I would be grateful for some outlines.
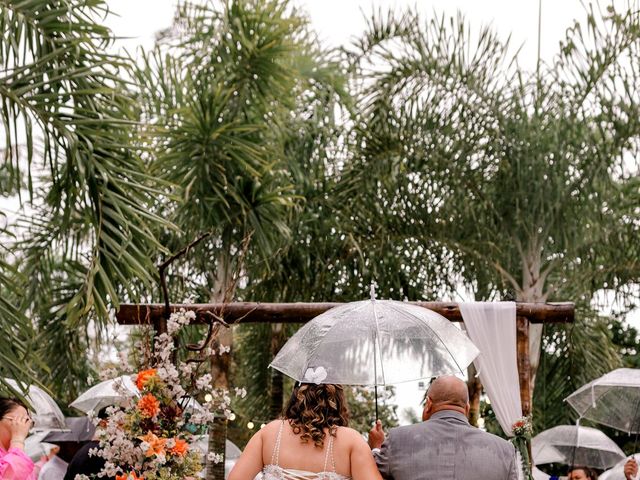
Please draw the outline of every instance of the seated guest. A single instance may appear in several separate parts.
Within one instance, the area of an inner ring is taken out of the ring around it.
[[[57,446],[51,450],[49,460],[42,466],[38,476],[38,480],[59,480],[63,479],[67,471],[68,463],[65,461],[58,455],[61,447]]]
[[[568,476],[568,480],[597,480],[598,476],[597,472],[593,468],[578,466],[580,467],[574,467],[569,471]]]
[[[0,397],[0,478],[4,480],[25,480],[33,478],[34,463],[24,452],[24,442],[33,423],[25,405],[20,401],[15,399]]]
[[[469,403],[467,386],[465,382],[453,376],[444,376],[436,379],[429,388],[423,413],[423,423],[391,429],[386,439],[379,421],[369,434],[369,443],[373,450],[379,471],[384,479],[395,480],[514,480],[518,478],[516,454],[514,446],[505,440],[471,426],[468,421]]]
[[[69,464],[63,480],[74,480],[76,476],[82,474],[90,477],[99,474],[105,465],[105,460],[101,457],[94,455],[90,455],[91,450],[99,448],[99,441],[95,435],[92,440],[85,443],[74,455]],[[106,411],[108,407],[105,407],[98,412],[97,417],[103,421],[108,417]]]

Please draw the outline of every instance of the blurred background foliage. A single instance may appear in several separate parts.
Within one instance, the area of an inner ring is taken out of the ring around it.
[[[339,49],[326,49],[310,26],[307,16],[286,0],[237,0],[179,4],[172,27],[159,33],[155,47],[126,56],[113,54],[114,35],[100,23],[109,13],[103,0],[0,1],[0,102],[0,124],[5,135],[0,163],[0,195],[20,205],[18,219],[0,214],[0,331],[11,341],[0,342],[0,376],[40,382],[65,406],[97,377],[96,372],[113,353],[113,313],[121,302],[161,302],[156,265],[203,233],[211,235],[169,268],[170,300],[202,302],[256,301],[273,302],[360,300],[374,281],[380,298],[420,300],[472,298],[476,300],[574,301],[577,307],[576,324],[533,329],[535,381],[534,416],[536,431],[574,419],[562,399],[582,384],[620,365],[639,367],[638,333],[624,318],[637,305],[640,268],[638,151],[640,132],[640,19],[635,1],[624,6],[589,5],[567,32],[552,63],[539,62],[533,73],[521,68],[506,37],[461,17],[420,16],[412,10],[376,13],[358,38]],[[211,366],[222,384],[247,387],[248,398],[236,406],[239,422],[228,431],[241,444],[247,439],[246,422],[274,418],[288,396],[289,382],[266,366],[297,326],[241,325],[218,339],[233,349],[231,359],[218,359]],[[371,418],[371,392],[349,393],[355,426],[364,431]],[[382,410],[388,426],[398,420],[391,395]],[[616,308],[609,316],[599,308],[614,300]],[[491,430],[491,411],[483,407],[487,429]]]

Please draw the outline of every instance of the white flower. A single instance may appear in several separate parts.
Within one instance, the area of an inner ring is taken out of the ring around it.
[[[90,479],[87,475],[81,474],[77,474],[74,478],[74,480],[90,480]]]
[[[213,453],[208,453],[207,457],[208,461],[212,462],[216,464],[217,464],[223,461],[224,457],[222,454],[215,453],[211,452]]]
[[[196,388],[200,390],[204,390],[210,388],[213,379],[211,374],[207,373],[196,380]]]
[[[230,352],[231,348],[230,346],[220,345],[219,350],[219,355],[222,355]]]
[[[240,388],[236,387],[235,390],[235,395],[241,397],[241,398],[245,398],[247,394],[247,392],[245,388]]]

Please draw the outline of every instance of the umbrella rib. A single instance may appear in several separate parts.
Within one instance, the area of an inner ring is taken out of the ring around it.
[[[382,360],[382,353],[379,336],[380,333],[378,317],[376,311],[375,300],[372,300],[372,307],[374,316],[375,324],[375,335],[373,349],[374,347],[374,372],[377,372],[377,362],[375,353],[377,345],[380,356],[380,362],[381,370],[383,385],[386,385],[386,380],[384,370],[384,366]],[[374,373],[374,385],[377,385],[377,373]]]
[[[460,367],[455,357],[447,345],[436,331],[427,325],[418,317],[411,312],[406,312],[411,316],[420,320],[420,325],[435,335],[435,336],[445,348],[447,352],[453,360],[457,367],[459,372],[462,374],[464,373]],[[395,305],[391,304],[389,306],[397,312],[399,312]]]

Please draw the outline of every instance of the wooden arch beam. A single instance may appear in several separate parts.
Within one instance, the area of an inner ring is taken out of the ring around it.
[[[269,303],[236,302],[225,304],[174,304],[170,306],[171,311],[182,309],[196,311],[196,323],[206,323],[209,316],[207,312],[220,316],[228,323],[304,323],[332,308],[343,304],[341,303]],[[532,323],[569,323],[574,321],[574,303],[516,303],[516,316],[525,318]],[[154,324],[164,318],[165,305],[161,304],[122,304],[116,316],[118,323],[124,325]],[[408,302],[414,305],[420,306],[436,312],[453,322],[462,322],[462,317],[458,303],[450,302]]]

